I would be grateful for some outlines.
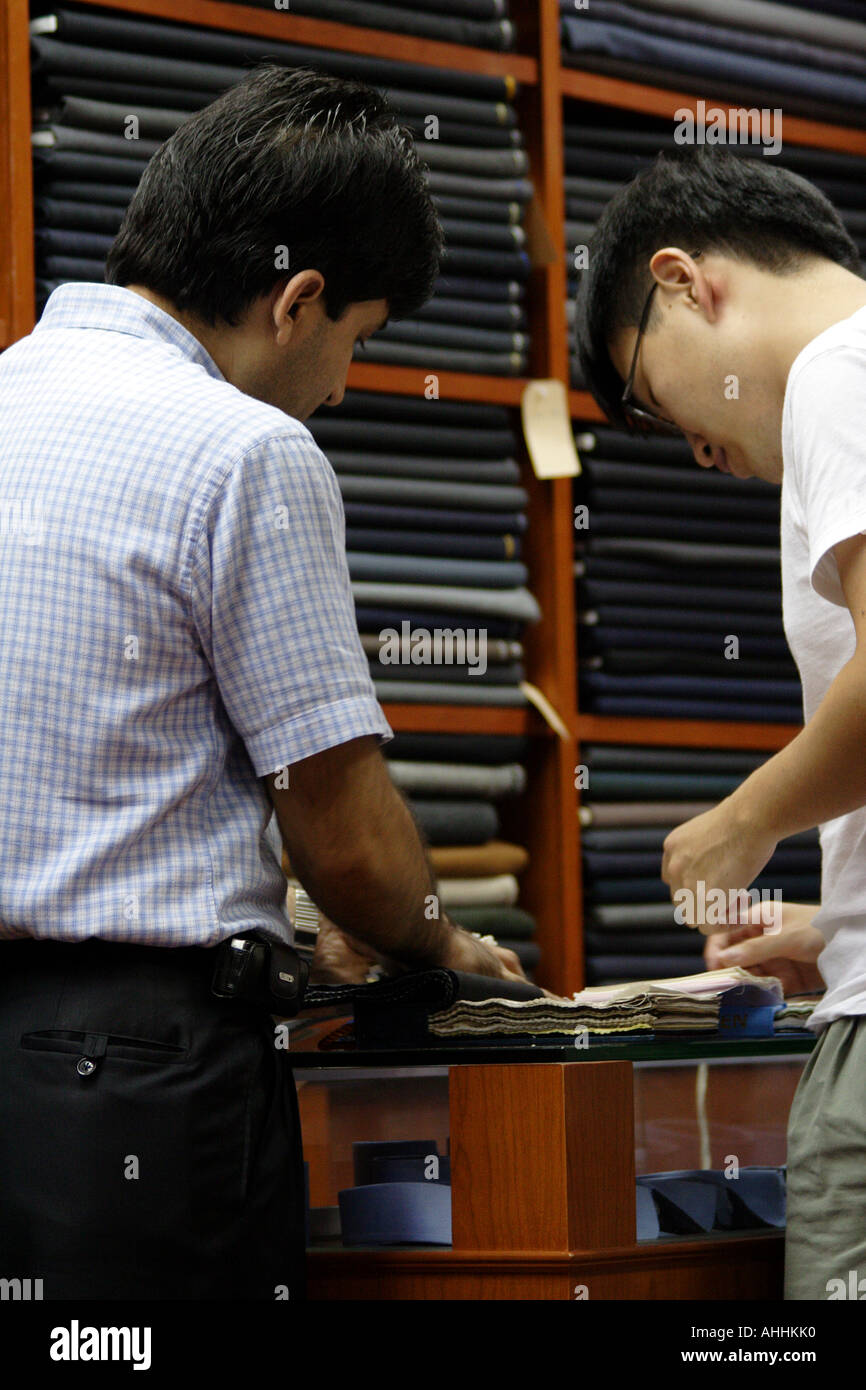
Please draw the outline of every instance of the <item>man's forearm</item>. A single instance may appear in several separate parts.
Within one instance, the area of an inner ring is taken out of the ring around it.
[[[749,776],[730,797],[732,810],[740,812],[745,823],[772,833],[779,840],[846,814],[866,804],[866,657],[859,652],[837,674],[814,716],[791,743]]]
[[[454,928],[440,909],[436,882],[412,815],[400,794],[390,787],[365,832],[351,836],[351,853],[328,857],[327,866],[306,861],[297,851],[292,855],[292,869],[316,905],[335,925],[373,947],[378,952],[404,964],[422,966],[442,961]]]

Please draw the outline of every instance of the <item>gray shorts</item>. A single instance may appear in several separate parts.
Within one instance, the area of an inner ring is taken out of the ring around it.
[[[788,1123],[787,1176],[787,1223],[785,1253],[785,1300],[866,1299],[866,1015],[836,1019],[822,1031],[805,1067],[793,1099]]]

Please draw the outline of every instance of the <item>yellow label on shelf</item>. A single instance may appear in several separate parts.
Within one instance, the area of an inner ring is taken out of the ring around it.
[[[582,470],[571,425],[567,390],[559,379],[529,380],[522,395],[521,410],[524,436],[534,471],[538,478],[547,479],[580,475]]]

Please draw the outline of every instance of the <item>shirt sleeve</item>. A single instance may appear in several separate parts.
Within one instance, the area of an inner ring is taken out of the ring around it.
[[[381,742],[394,737],[378,701],[358,631],[345,548],[345,518],[337,480],[330,464],[312,437],[299,431],[273,436],[247,450],[232,466],[199,519],[191,541],[191,597],[194,622],[230,720],[242,738],[257,776],[263,775],[361,735],[378,735]]]
[[[840,606],[847,607],[832,547],[860,533],[866,533],[866,354],[852,346],[841,346],[825,351],[801,367],[790,396],[793,451],[794,490],[808,539],[810,573],[813,590],[821,597]]]

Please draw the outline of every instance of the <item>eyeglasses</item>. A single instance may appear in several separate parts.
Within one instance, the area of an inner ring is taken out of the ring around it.
[[[621,399],[621,406],[630,424],[644,433],[651,428],[653,432],[682,438],[684,432],[679,426],[648,409],[635,405],[631,398],[639,351],[642,339],[649,317],[653,295],[658,286],[658,281],[654,281],[645,301],[640,320],[630,368]],[[696,252],[691,254],[696,260],[702,253]]]

